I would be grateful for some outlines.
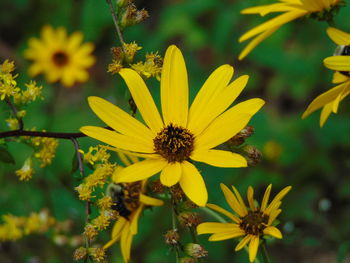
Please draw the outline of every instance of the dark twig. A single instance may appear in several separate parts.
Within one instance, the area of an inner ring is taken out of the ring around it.
[[[25,136],[36,137],[46,137],[50,138],[67,139],[78,138],[82,137],[86,137],[86,135],[82,133],[64,133],[54,132],[34,131],[30,131],[18,129],[16,130],[10,131],[0,132],[0,138],[13,137]]]

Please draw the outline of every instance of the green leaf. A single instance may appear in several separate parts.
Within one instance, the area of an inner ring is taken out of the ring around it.
[[[0,147],[0,162],[7,163],[15,164],[15,161],[12,155],[11,154],[6,148]]]

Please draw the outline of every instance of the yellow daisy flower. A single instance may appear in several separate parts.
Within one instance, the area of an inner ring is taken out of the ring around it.
[[[119,217],[113,228],[110,241],[103,246],[105,250],[120,240],[120,248],[124,262],[128,262],[130,259],[130,253],[133,236],[137,234],[138,230],[138,220],[145,206],[159,206],[163,205],[163,201],[144,195],[146,188],[146,180],[129,183],[112,184],[109,188],[109,193],[114,203],[111,207],[119,213]],[[121,153],[118,153],[125,165],[132,165],[128,158],[128,157],[134,162],[138,162],[137,158],[131,157]],[[121,172],[125,168],[117,169],[116,176]]]
[[[95,59],[91,54],[94,48],[93,43],[86,43],[82,44],[83,36],[82,32],[76,32],[69,36],[67,36],[66,28],[60,27],[55,29],[48,25],[45,25],[41,31],[41,39],[35,38],[31,38],[29,41],[29,47],[24,54],[26,58],[33,61],[32,65],[29,68],[29,73],[31,76],[35,76],[41,73],[45,74],[46,80],[51,83],[59,81],[65,86],[68,87],[72,86],[75,82],[86,82],[88,79],[88,74],[87,69],[95,63]]]
[[[223,184],[220,184],[221,188],[225,196],[227,202],[235,214],[233,214],[217,205],[213,204],[206,205],[213,210],[218,212],[224,215],[233,221],[232,223],[228,223],[208,222],[198,225],[197,230],[197,234],[213,234],[209,237],[209,241],[218,241],[235,238],[242,238],[235,248],[235,252],[249,244],[249,258],[250,262],[254,262],[260,241],[265,236],[270,236],[281,239],[283,234],[273,224],[275,220],[282,210],[280,208],[282,198],[290,191],[291,186],[286,187],[277,194],[270,204],[268,204],[272,186],[271,183],[267,188],[264,194],[260,207],[257,206],[254,199],[254,192],[253,188],[249,186],[247,193],[247,196],[249,207],[247,208],[241,196],[235,187],[232,186],[233,192]]]
[[[283,25],[304,16],[311,15],[324,12],[324,16],[319,17],[324,20],[328,19],[331,15],[333,10],[332,9],[337,7],[343,0],[279,0],[278,3],[253,7],[245,9],[240,12],[243,14],[259,14],[262,16],[276,12],[283,12],[283,13],[248,31],[239,38],[239,42],[243,42],[254,37],[254,38],[242,51],[239,56],[239,60],[241,60],[245,57],[259,44],[277,30]]]
[[[248,165],[245,158],[238,154],[222,150],[212,149],[231,138],[246,126],[250,119],[263,105],[264,101],[258,98],[248,100],[240,103],[228,109],[232,103],[244,88],[248,80],[248,76],[242,76],[229,84],[233,74],[233,68],[228,65],[223,65],[213,72],[200,90],[189,109],[188,86],[186,67],[181,51],[175,46],[170,46],[167,50],[165,55],[161,78],[161,105],[163,118],[162,119],[149,91],[140,75],[131,69],[124,68],[119,72],[125,81],[139,110],[146,125],[137,120],[116,106],[98,97],[89,97],[90,106],[97,116],[115,131],[91,126],[82,127],[81,131],[85,134],[120,149],[129,151],[146,159],[125,168],[115,179],[115,182],[131,182],[145,179],[160,172],[160,179],[162,184],[169,187],[179,183],[185,194],[195,203],[200,206],[204,206],[207,201],[207,190],[203,179],[198,170],[189,160],[202,162],[219,167],[244,167]]]
[[[333,76],[332,82],[339,85],[323,93],[314,99],[310,104],[302,116],[303,120],[305,118],[318,109],[322,108],[320,119],[320,125],[322,128],[331,113],[337,113],[338,108],[339,104],[350,92],[350,34],[346,33],[335,28],[331,27],[327,29],[328,36],[338,45],[335,56],[324,58],[324,65],[328,68],[336,71]]]

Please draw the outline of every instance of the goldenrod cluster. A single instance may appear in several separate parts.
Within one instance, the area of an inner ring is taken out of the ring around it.
[[[42,98],[41,95],[42,86],[38,86],[35,81],[31,81],[27,84],[25,84],[27,90],[21,90],[17,85],[15,79],[19,74],[13,75],[13,73],[15,66],[13,61],[5,60],[0,66],[0,99],[2,100],[6,99],[13,98],[15,104],[20,105],[27,104],[34,101],[38,98]],[[16,116],[19,117],[21,116]]]
[[[20,90],[17,86],[17,81],[16,83],[15,78],[18,76],[12,74],[15,68],[14,63],[13,61],[5,60],[0,66],[0,100],[3,100],[10,97],[17,95]]]
[[[10,129],[10,130],[14,130],[18,129],[19,125],[19,122],[17,118],[9,118],[5,120],[7,125]]]
[[[31,144],[37,149],[38,149],[34,155],[40,162],[40,167],[42,168],[48,166],[46,165],[50,165],[54,157],[55,157],[56,149],[58,145],[58,140],[54,138],[40,137],[34,137],[32,138],[31,139]]]
[[[22,168],[16,171],[15,172],[15,173],[19,178],[20,181],[27,181],[31,179],[33,175],[34,171],[32,165],[32,160],[29,156],[29,158],[27,158],[22,167]]]
[[[36,82],[35,81],[31,81],[27,84],[25,84],[25,85],[27,89],[26,90],[22,90],[21,93],[17,93],[14,97],[14,100],[15,104],[26,104],[34,101],[38,98],[41,98],[42,100],[41,92],[43,87],[42,86],[38,86]]]
[[[4,223],[0,225],[0,241],[14,241],[19,239],[29,234],[36,233],[40,234],[45,233],[51,228],[55,225],[56,221],[52,216],[50,216],[47,210],[43,210],[38,213],[32,213],[27,217],[19,217],[8,214],[9,215],[3,215],[2,219]]]
[[[95,163],[95,162],[99,162],[106,163],[110,157],[110,155],[105,147],[98,145],[100,146],[90,147],[89,146],[89,151],[86,153],[85,154],[83,150],[79,150],[79,152],[83,154],[83,161],[92,165],[96,164]]]
[[[162,65],[163,61],[161,57],[157,52],[155,53],[151,52],[153,53],[147,54],[146,55],[146,60],[143,62],[141,61],[135,64],[132,64],[131,67],[133,69],[137,72],[145,79],[147,79],[151,77],[156,77],[159,81],[160,79],[161,72],[162,68]]]

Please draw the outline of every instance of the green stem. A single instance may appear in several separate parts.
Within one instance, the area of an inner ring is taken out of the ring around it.
[[[173,198],[171,198],[172,210],[172,229],[173,231],[177,231],[176,220],[176,204]],[[173,247],[175,248],[176,258],[176,263],[179,263],[180,259],[179,250],[178,244],[177,244]]]
[[[262,248],[261,251],[264,263],[272,263],[269,257],[269,256],[268,252],[266,248],[265,241],[263,241],[261,245]]]
[[[118,18],[112,3],[111,0],[106,0],[107,3],[110,9],[110,10],[113,20],[118,36],[120,41],[122,45],[123,50],[124,50],[124,46],[125,42],[123,38],[123,36],[119,25]]]
[[[227,223],[227,221],[220,215],[214,211],[206,207],[200,207],[199,209],[216,219],[220,222],[223,223]]]

